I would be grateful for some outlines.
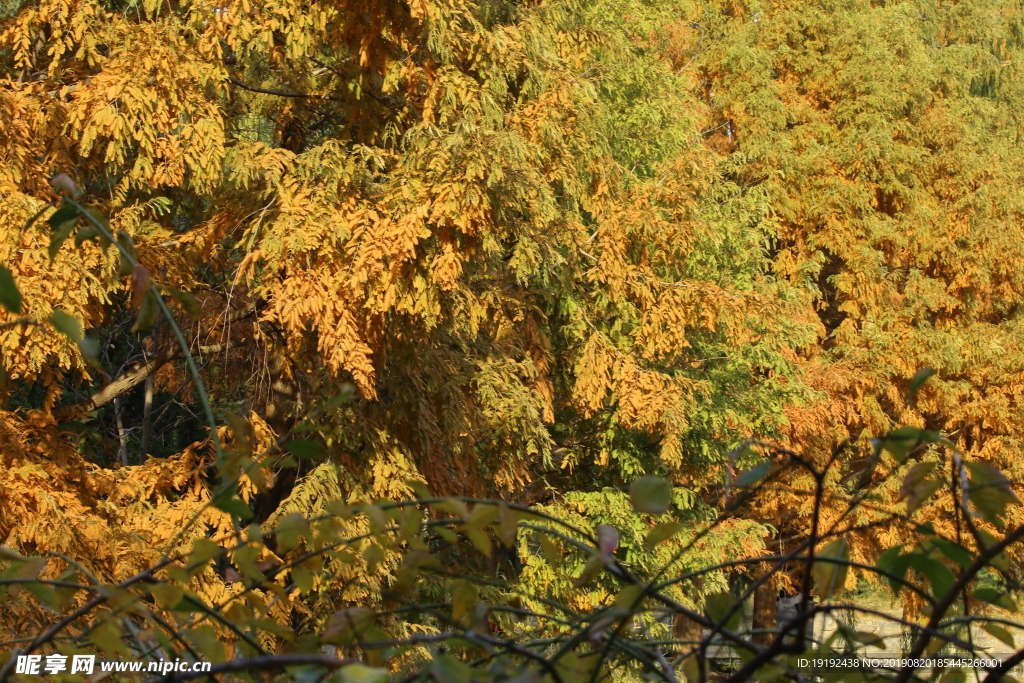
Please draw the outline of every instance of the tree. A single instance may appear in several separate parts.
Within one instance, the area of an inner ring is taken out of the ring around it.
[[[364,3],[200,6],[85,2],[70,9],[42,0],[25,4],[4,20],[2,218],[8,230],[3,258],[22,289],[27,321],[45,321],[58,306],[87,330],[94,366],[71,340],[46,326],[13,324],[3,330],[10,433],[6,490],[38,492],[32,507],[5,499],[0,536],[27,551],[47,548],[55,535],[79,541],[69,556],[109,580],[153,563],[165,547],[185,549],[202,537],[223,541],[233,532],[228,514],[247,504],[265,525],[331,500],[410,496],[410,481],[425,481],[434,494],[503,495],[595,521],[624,510],[623,496],[605,491],[657,471],[695,489],[718,479],[727,462],[725,448],[751,432],[770,436],[785,424],[784,405],[803,390],[791,370],[795,347],[810,342],[813,325],[797,289],[767,273],[771,212],[763,189],[736,180],[735,163],[701,143],[710,109],[689,89],[691,74],[672,65],[669,26],[688,4]],[[145,271],[137,271],[82,219],[48,210],[53,172],[67,172]],[[155,294],[138,294],[141,276],[197,319],[182,325],[209,391],[184,366],[173,328],[155,321]],[[753,552],[765,532],[759,523],[740,523],[713,552]],[[253,471],[245,459],[262,456],[277,442],[306,459],[282,468],[277,450]],[[79,502],[58,526],[44,522],[52,496]],[[650,522],[632,515],[628,544],[638,547]],[[212,434],[202,414],[206,397],[221,424]],[[209,572],[204,589],[212,596],[227,589]],[[238,501],[217,486],[238,478]],[[693,514],[711,514],[707,501],[692,499]]]
[[[816,343],[800,348],[801,377],[819,398],[787,409],[789,442],[798,450],[826,459],[840,443],[890,431],[903,423],[942,432],[970,455],[1007,469],[1015,479],[1020,465],[1015,455],[1021,436],[1017,403],[1024,357],[1017,343],[1017,306],[1024,284],[1014,264],[1019,259],[1020,175],[1021,12],[1001,2],[915,4],[865,2],[709,3],[688,39],[703,78],[706,100],[720,126],[713,134],[722,153],[737,161],[740,183],[759,183],[769,202],[777,231],[771,254],[773,274],[811,294],[820,329]],[[803,531],[810,500],[780,497],[755,514]],[[952,500],[943,497],[928,517],[947,534],[953,529]],[[920,368],[934,368],[938,373],[911,402],[907,397],[910,380]],[[855,448],[847,455],[848,471],[837,475],[836,484],[858,469],[863,451]],[[874,539],[881,548],[896,541],[904,531],[880,529]],[[860,561],[871,558],[870,543],[853,550]],[[899,486],[887,491],[886,502],[895,504]],[[806,489],[808,478],[793,480]]]

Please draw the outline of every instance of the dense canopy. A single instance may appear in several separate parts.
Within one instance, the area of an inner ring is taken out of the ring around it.
[[[838,491],[861,466],[865,439],[907,424],[940,432],[965,454],[1022,476],[1024,370],[1022,335],[1024,179],[1024,9],[1005,0],[747,2],[728,0],[373,0],[297,1],[2,0],[0,8],[0,258],[23,300],[0,321],[0,544],[47,558],[54,572],[76,563],[106,581],[121,581],[202,538],[221,544],[237,532],[237,507],[208,505],[231,468],[243,468],[237,493],[257,524],[272,530],[291,514],[324,515],[331,501],[398,500],[420,494],[501,498],[587,528],[610,523],[635,571],[652,573],[717,517],[719,529],[680,564],[691,568],[759,554],[807,531],[809,473],[787,472],[777,490],[722,518],[721,483],[760,456],[729,452],[748,437],[777,442],[819,463],[850,442],[830,483]],[[370,555],[342,568],[297,610],[322,625],[338,607],[375,600],[398,560]],[[593,606],[607,598],[608,585],[583,591],[523,544],[505,559],[537,595]],[[646,474],[668,478],[679,534],[652,552],[643,545],[652,521],[631,506],[627,486]],[[58,213],[60,172],[75,182],[77,195],[138,257],[134,269],[85,219]],[[851,555],[865,562],[908,532],[898,523],[865,534]],[[0,611],[5,635],[51,618],[13,601]],[[217,601],[234,591],[222,570],[198,575],[196,594]],[[199,387],[166,316],[156,316],[156,296],[170,304],[205,386]],[[731,579],[721,572],[673,597],[692,607]],[[921,512],[940,529],[953,529],[942,494]],[[50,323],[56,310],[79,322],[85,341]],[[937,374],[910,400],[909,380],[925,366]],[[225,451],[213,442],[203,407],[208,398]],[[885,506],[906,494],[886,482],[875,493]],[[284,606],[267,619],[292,619]]]

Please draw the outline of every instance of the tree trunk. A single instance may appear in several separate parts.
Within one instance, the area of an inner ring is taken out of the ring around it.
[[[122,466],[128,466],[127,449],[127,444],[128,436],[124,427],[121,413],[122,401],[121,396],[114,401],[115,419],[118,435],[119,444],[118,453],[118,458]]]
[[[771,576],[755,590],[752,623],[752,628],[755,632],[753,636],[754,642],[764,646],[770,644],[775,637],[775,633],[765,632],[758,633],[757,631],[774,631],[777,627],[777,602],[778,598],[774,576]]]
[[[139,464],[143,464],[147,457],[152,435],[152,422],[154,383],[154,377],[151,373],[146,379],[144,385],[144,398],[143,425],[140,449]]]
[[[678,644],[673,647],[677,652],[684,653],[694,648],[700,640],[702,635],[702,628],[700,624],[681,613],[675,613],[673,617],[673,624],[672,631],[673,639],[679,641],[685,642]]]
[[[272,353],[268,370],[270,386],[266,403],[264,407],[264,419],[278,437],[288,433],[296,420],[291,410],[293,404],[298,398],[298,385],[294,378],[289,377],[284,350],[278,347]],[[256,521],[260,523],[266,521],[290,494],[299,474],[298,467],[276,470],[268,480],[268,490],[260,494],[255,505]]]

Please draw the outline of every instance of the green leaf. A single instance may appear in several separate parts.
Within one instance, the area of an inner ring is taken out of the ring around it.
[[[943,553],[948,558],[964,569],[971,565],[973,561],[971,554],[966,548],[956,543],[939,538],[931,539],[931,543]]]
[[[966,673],[964,669],[960,668],[950,668],[941,677],[937,683],[966,683]],[[1001,679],[1007,681],[1006,676]]]
[[[61,601],[59,595],[50,587],[41,583],[27,582],[21,586],[26,590],[31,593],[41,602],[48,607],[54,610],[59,610],[61,606]]]
[[[853,634],[854,640],[865,645],[881,648],[885,648],[885,641],[875,633],[858,631]]]
[[[454,545],[458,545],[458,535],[450,529],[443,526],[436,526],[433,531],[450,544]]]
[[[224,549],[219,545],[207,539],[200,538],[193,541],[192,550],[187,559],[187,565],[190,567],[196,566],[200,567],[210,560],[220,556]]]
[[[659,524],[649,532],[643,543],[645,547],[649,549],[677,534],[685,526],[679,522],[665,522]]]
[[[205,613],[201,599],[197,596],[188,592],[183,592],[183,596],[179,603],[173,606],[172,610],[176,612],[189,613]]]
[[[455,498],[448,498],[434,505],[441,510],[460,518],[464,518],[468,516],[468,508],[464,502]]]
[[[377,568],[386,558],[385,550],[375,543],[371,543],[363,550],[362,555],[366,563],[368,574],[372,576],[376,573]]]
[[[120,277],[130,276],[133,272],[134,268],[138,261],[136,250],[131,236],[126,232],[122,230],[117,233],[116,239],[119,246],[120,260],[117,276]]]
[[[492,544],[490,538],[484,532],[477,528],[469,527],[464,529],[465,535],[480,553],[489,558],[492,553]]]
[[[948,444],[949,442],[938,433],[914,427],[905,426],[892,432],[884,437],[874,440],[876,444],[891,454],[901,464],[905,461],[908,454],[920,445],[926,443],[941,443]]]
[[[101,348],[99,340],[93,337],[84,337],[79,343],[79,349],[83,357],[89,365],[98,368],[103,368],[99,358],[99,354]]]
[[[519,516],[518,511],[508,506],[503,500],[499,504],[499,520],[497,528],[499,538],[504,545],[509,548],[514,547],[518,532]]]
[[[595,579],[601,572],[604,568],[605,564],[599,556],[594,555],[589,558],[580,575],[573,583],[574,587],[579,588],[587,585]]]
[[[387,516],[383,509],[377,505],[367,504],[359,506],[359,511],[365,515],[369,524],[370,532],[375,535],[380,535],[387,529],[389,525]]]
[[[61,310],[62,309],[55,309],[49,319],[50,324],[59,332],[70,338],[73,342],[80,343],[83,338],[81,326],[77,319]]]
[[[903,484],[899,493],[899,499],[906,497],[913,487],[921,483],[936,467],[938,463],[933,462],[927,462],[919,463],[911,467],[904,479]]]
[[[452,619],[458,621],[466,614],[470,613],[479,601],[479,591],[476,585],[466,579],[458,579],[452,582],[451,594],[452,596]]]
[[[183,629],[182,633],[193,645],[198,652],[206,659],[215,663],[221,663],[226,660],[224,644],[218,636],[216,632],[211,626],[206,625],[190,629]]]
[[[622,589],[616,597],[614,604],[615,610],[619,614],[624,614],[636,612],[641,607],[642,598],[647,587],[641,584],[631,584]]]
[[[937,373],[933,368],[922,368],[916,372],[914,376],[910,381],[907,394],[907,402],[910,406],[914,404],[917,393],[923,384],[931,377]]]
[[[171,583],[157,583],[148,587],[158,605],[167,609],[173,609],[176,605],[182,601],[184,594],[184,589],[179,585]]]
[[[823,600],[828,599],[837,591],[844,587],[846,576],[849,568],[848,564],[835,562],[834,560],[849,561],[849,547],[845,537],[832,542],[815,555],[812,573],[818,594]]]
[[[561,556],[556,544],[547,534],[538,532],[534,534],[541,548],[543,554],[549,565],[553,568],[558,568],[561,564]]]
[[[70,235],[76,223],[75,221],[70,221],[51,234],[48,249],[48,255],[51,263],[59,251],[62,245]]]
[[[314,578],[309,569],[301,566],[296,566],[291,569],[291,578],[293,583],[300,591],[303,595],[307,594],[312,590],[314,583]]]
[[[408,505],[402,510],[402,514],[399,526],[399,538],[404,541],[411,539],[419,534],[423,523],[422,514],[416,506],[412,505]]]
[[[390,671],[385,668],[380,668],[370,667],[360,663],[356,663],[346,665],[339,670],[336,683],[387,683],[390,679]]]
[[[1013,648],[1016,648],[1013,635],[1006,629],[998,625],[992,623],[984,624],[982,628],[994,637]]]
[[[155,324],[158,318],[159,312],[159,305],[156,298],[158,295],[151,289],[144,294],[136,320],[131,329],[131,332],[142,332],[147,330]]]
[[[46,220],[51,228],[50,242],[48,248],[48,255],[51,263],[64,242],[70,235],[77,224],[79,217],[77,209],[65,203]]]
[[[63,225],[71,221],[76,220],[79,216],[77,209],[66,202],[62,202],[59,208],[47,218],[47,222],[53,232],[59,229]]]
[[[324,455],[324,448],[323,444],[317,441],[306,439],[294,439],[286,444],[286,449],[295,456],[299,458],[314,460],[321,460]]]
[[[777,664],[767,664],[758,668],[754,676],[751,680],[757,681],[760,683],[770,683],[783,677],[786,673],[786,669]]]
[[[27,559],[14,550],[0,545],[0,561],[22,563],[26,561]]]
[[[214,507],[234,517],[244,521],[252,518],[253,514],[249,506],[236,495],[231,489],[226,489],[216,496],[213,501]]]
[[[107,658],[114,659],[131,656],[132,652],[122,640],[120,631],[115,624],[108,620],[104,619],[99,625],[95,627],[89,635],[89,637],[93,644],[97,646]]]
[[[471,679],[471,670],[465,663],[451,655],[443,654],[435,657],[431,666],[431,674],[438,683],[470,683]]]
[[[899,493],[899,499],[907,498],[907,515],[909,516],[940,488],[942,482],[926,478],[937,466],[937,462],[924,462],[913,466],[905,477],[903,485]]]
[[[52,208],[50,204],[45,204],[42,208],[27,220],[22,229],[22,232],[27,232],[32,225],[45,213]]]
[[[224,419],[228,424],[233,434],[236,446],[242,455],[248,457],[253,454],[253,450],[256,440],[255,431],[250,422],[242,416],[236,413],[228,411],[224,415]]]
[[[1013,600],[1002,590],[989,587],[983,587],[975,590],[972,595],[973,599],[993,605],[1013,612],[1017,612],[1017,607]]]
[[[770,461],[765,460],[754,467],[739,474],[736,480],[736,486],[741,488],[750,487],[758,482],[769,472],[771,465]]]
[[[86,241],[97,239],[100,235],[100,231],[92,225],[82,225],[76,233],[74,240],[74,245],[77,250]]]
[[[982,587],[975,590],[972,595],[973,599],[990,604],[999,605],[1000,598],[1004,595],[1003,591],[998,590],[990,587]]]
[[[330,412],[353,400],[356,396],[356,387],[351,383],[346,383],[341,386],[339,393],[334,396],[324,403],[320,410],[325,414]],[[423,495],[422,498],[431,497],[428,495]]]
[[[911,491],[907,501],[907,515],[910,516],[926,501],[937,491],[943,486],[943,481],[929,479],[922,482]]]
[[[190,293],[167,287],[167,291],[189,318],[197,322],[202,317],[202,308],[198,299]]]
[[[682,669],[687,683],[699,683],[706,680],[706,676],[702,676],[700,663],[695,655],[690,655],[684,659],[680,668]],[[705,669],[706,667],[706,659],[705,661]]]
[[[970,462],[965,464],[971,473],[970,485],[968,489],[968,496],[978,512],[983,518],[1002,529],[1003,525],[1002,517],[1007,506],[1011,503],[1018,503],[1019,499],[1013,491],[1008,480],[1000,470],[986,463],[976,462]]]
[[[433,497],[425,481],[409,479],[405,483],[412,489],[418,499],[427,499]]]
[[[993,567],[1003,572],[1008,572],[1010,568],[1008,559],[1006,555],[1005,551],[1001,551],[989,560],[989,564]],[[983,528],[979,528],[978,531],[979,536],[985,550],[995,545],[999,542],[993,535]]]
[[[718,592],[707,596],[705,603],[705,613],[708,618],[715,623],[720,623],[725,616],[733,607],[737,602],[735,597],[731,594],[727,592]],[[724,627],[732,632],[738,627],[741,615],[741,610],[737,609],[729,618]]]
[[[347,645],[362,638],[364,633],[374,625],[376,615],[374,611],[365,607],[352,607],[336,612],[329,621],[321,637],[322,642],[338,645]]]
[[[110,226],[107,218],[103,213],[96,209],[91,207],[86,207],[83,212],[88,219],[91,219],[90,224],[95,228],[101,227],[109,233],[110,231]]]
[[[667,511],[671,502],[672,490],[671,484],[663,478],[649,475],[645,475],[633,482],[630,488],[630,496],[634,510],[638,512],[659,515]]]
[[[232,560],[237,568],[245,577],[262,581],[265,577],[261,569],[257,566],[256,561],[261,552],[260,547],[252,544],[246,544],[235,548],[232,553]]]
[[[307,519],[300,513],[289,513],[280,520],[275,529],[278,551],[280,553],[285,553],[297,547],[301,537],[310,538],[310,528]]]
[[[470,514],[466,517],[464,527],[469,528],[482,529],[486,527],[498,518],[499,510],[497,506],[486,504],[476,504]]]
[[[955,582],[955,577],[949,568],[939,560],[930,558],[920,553],[910,553],[909,558],[909,566],[925,575],[931,584],[933,597],[937,600],[941,600],[952,588]]]
[[[0,266],[0,303],[5,309],[14,314],[20,314],[22,310],[22,297],[14,280],[12,272],[5,267]]]

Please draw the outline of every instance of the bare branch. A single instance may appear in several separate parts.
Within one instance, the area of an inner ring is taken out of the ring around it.
[[[101,407],[130,391],[143,382],[168,362],[183,355],[181,349],[175,346],[137,364],[87,399],[55,410],[53,415],[58,422],[65,422],[73,420]],[[226,343],[199,346],[198,351],[205,354],[217,353],[239,345]],[[248,316],[255,312],[255,306],[251,304],[228,314],[227,319],[232,322]]]

